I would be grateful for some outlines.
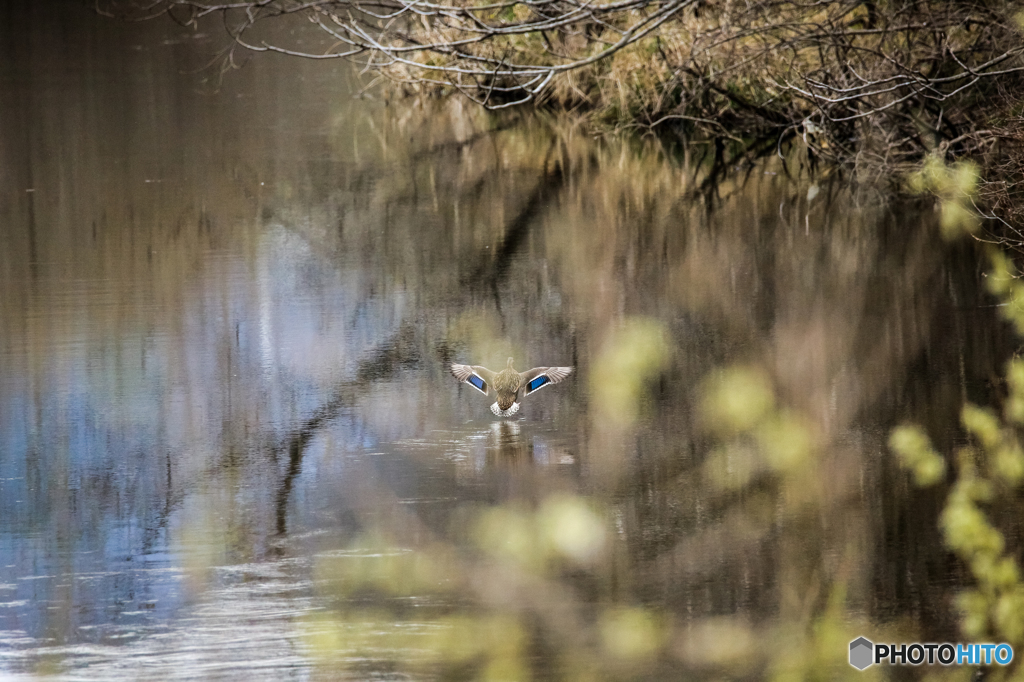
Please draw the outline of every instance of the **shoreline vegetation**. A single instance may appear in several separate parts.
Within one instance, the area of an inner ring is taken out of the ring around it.
[[[1008,221],[999,237],[1017,245],[1022,241],[1011,225],[1024,222],[1019,185],[1024,176],[1024,133],[1020,132],[1024,96],[1024,3],[964,2],[793,1],[625,0],[597,3],[580,0],[411,1],[265,0],[221,3],[192,0],[96,0],[100,13],[136,20],[166,16],[188,27],[217,18],[230,38],[217,63],[223,71],[237,66],[244,51],[274,52],[315,59],[348,59],[364,65],[372,86],[382,83],[387,95],[441,96],[458,93],[491,110],[525,106],[574,114],[595,131],[628,131],[684,139],[713,138],[720,154],[727,146],[738,159],[776,152],[791,143],[804,147],[812,163],[820,160],[852,170],[857,179],[904,179],[930,155],[945,161],[972,159],[981,170],[978,198],[983,210]]]

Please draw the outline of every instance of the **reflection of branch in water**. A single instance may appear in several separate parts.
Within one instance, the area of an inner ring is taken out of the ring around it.
[[[432,163],[439,153],[449,151],[461,151],[472,146],[479,141],[493,139],[494,134],[516,128],[512,123],[507,122],[492,128],[476,132],[462,140],[453,140],[435,143],[423,149],[414,152],[409,155],[409,161],[416,162],[425,160]]]
[[[504,239],[494,253],[492,258],[483,260],[462,283],[467,285],[480,284],[482,289],[492,288],[506,273],[511,264],[513,256],[523,245],[531,227],[535,224],[537,216],[555,194],[563,188],[565,183],[564,173],[560,164],[556,164],[553,170],[547,171],[543,174],[536,187],[523,207],[506,226]],[[553,142],[543,166],[547,170],[550,157],[555,147]]]
[[[288,451],[289,455],[288,469],[279,489],[276,505],[277,533],[282,536],[287,532],[286,509],[294,479],[301,470],[301,460],[305,449],[315,432],[340,412],[344,405],[351,403],[356,389],[390,377],[401,368],[415,364],[420,358],[412,325],[404,325],[398,332],[361,363],[354,380],[340,385],[329,400],[300,425],[274,452]],[[495,292],[495,299],[500,315],[500,301],[497,297],[497,284],[505,276],[515,254],[524,244],[530,229],[540,211],[564,185],[564,175],[559,165],[545,173],[525,205],[506,227],[504,240],[491,258],[481,253],[482,260],[466,283],[479,283]],[[510,454],[511,459],[521,459],[526,446],[503,430],[498,451]],[[546,159],[544,167],[549,167]]]
[[[294,481],[301,471],[302,458],[309,443],[318,430],[340,413],[344,406],[354,403],[357,393],[371,384],[391,377],[402,368],[415,365],[420,359],[413,328],[406,325],[374,350],[359,365],[354,379],[340,384],[328,400],[285,439],[284,443],[273,449],[274,457],[281,451],[288,451],[288,467],[278,489],[275,505],[276,514],[276,531],[279,536],[287,534],[287,507]]]
[[[372,384],[390,378],[403,368],[413,366],[421,361],[425,340],[415,331],[420,327],[407,321],[403,323],[397,332],[368,353],[359,364],[354,378],[338,383],[327,399],[283,438],[272,436],[256,447],[256,453],[263,452],[276,462],[283,453],[287,453],[287,463],[276,487],[275,500],[275,529],[278,536],[287,534],[287,509],[294,483],[301,472],[304,454],[316,434],[347,407],[356,403],[361,393]],[[481,250],[471,274],[463,283],[474,284],[455,301],[447,301],[446,306],[457,308],[468,304],[473,290],[497,292],[499,283],[507,274],[515,255],[527,242],[527,237],[541,211],[565,185],[564,172],[558,163],[552,167],[550,160],[555,146],[552,142],[536,187],[523,206],[505,226],[503,241],[495,251]],[[187,482],[178,481],[178,491],[173,493],[169,482],[167,500],[154,525],[146,530],[149,536],[154,537],[165,528],[170,516],[183,502],[197,482],[210,479],[219,471],[233,466],[226,453]],[[498,446],[515,459],[522,454],[523,444],[511,444],[506,437]],[[459,143],[460,147],[480,138],[474,135],[470,140]],[[307,245],[316,249],[320,243],[307,240]],[[443,356],[444,348],[437,349]]]
[[[306,449],[316,433],[347,406],[354,403],[359,392],[375,381],[388,378],[403,367],[414,365],[421,355],[415,344],[413,328],[407,325],[376,347],[359,365],[354,379],[340,383],[326,402],[283,439],[265,443],[257,448],[257,452],[267,453],[276,461],[280,453],[288,452],[288,466],[278,486],[275,502],[276,532],[280,535],[287,533],[287,505],[294,481],[301,472],[302,459]],[[157,521],[146,528],[142,544],[144,550],[154,545],[157,536],[167,527],[171,514],[178,509],[199,482],[210,480],[219,471],[233,467],[233,447],[186,482],[179,482],[179,490],[172,492],[170,454],[167,463],[167,495],[164,506],[157,514]]]
[[[377,381],[387,379],[401,368],[413,365],[421,359],[412,324],[404,324],[396,334],[360,363],[355,379],[340,385],[329,400],[300,425],[283,443],[273,449],[274,453],[286,451],[290,454],[288,468],[279,488],[276,503],[277,533],[283,536],[287,531],[287,505],[294,479],[301,472],[301,459],[308,444],[317,430],[337,415],[345,405],[354,402],[356,390]],[[550,159],[555,147],[554,141],[549,149],[543,166],[545,170],[533,192],[522,208],[505,227],[505,237],[493,254],[481,252],[479,263],[464,283],[480,285],[483,290],[489,289],[494,293],[496,306],[501,314],[498,284],[507,273],[514,256],[526,242],[526,238],[538,215],[556,193],[564,187],[565,181],[563,170],[558,163],[549,171]],[[499,452],[507,454],[506,459],[520,460],[531,455],[518,437],[518,432],[511,434],[509,425],[503,424],[504,428],[498,441]]]
[[[287,506],[294,480],[301,471],[302,456],[305,449],[313,435],[313,431],[305,431],[289,443],[289,462],[287,471],[278,490],[275,504],[276,516],[276,531],[279,536],[285,535],[287,531]]]
[[[708,212],[713,212],[716,199],[722,200],[717,194],[725,179],[741,161],[749,164],[747,178],[754,167],[753,162],[771,154],[797,134],[793,131],[788,131],[778,138],[758,138],[731,154],[727,153],[721,138],[716,138],[714,142],[714,155],[706,176],[686,196],[703,198]],[[692,181],[696,180],[710,153],[707,149],[694,166]],[[738,184],[734,191],[739,191],[746,182]]]

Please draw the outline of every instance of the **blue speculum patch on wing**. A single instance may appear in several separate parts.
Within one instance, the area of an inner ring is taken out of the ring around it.
[[[546,384],[549,380],[547,376],[541,376],[531,380],[528,384],[528,390],[531,392],[536,390]]]
[[[471,375],[468,379],[469,382],[478,389],[484,392],[488,391],[486,390],[486,384],[483,379],[476,375]]]

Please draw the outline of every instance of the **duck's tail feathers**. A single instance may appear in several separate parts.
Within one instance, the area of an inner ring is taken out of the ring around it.
[[[491,405],[490,409],[495,416],[502,417],[510,417],[517,413],[519,409],[519,402],[513,402],[511,406],[506,410],[502,410],[499,406],[497,402],[496,402]]]

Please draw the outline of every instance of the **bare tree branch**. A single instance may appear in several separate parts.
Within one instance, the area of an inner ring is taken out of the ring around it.
[[[500,0],[474,4],[469,0],[256,0],[218,3],[193,0],[96,0],[98,11],[141,21],[166,14],[191,27],[213,14],[221,16],[232,43],[222,58],[226,68],[234,65],[235,49],[278,53],[313,59],[349,59],[407,89],[449,89],[491,110],[540,100],[611,111],[623,126],[647,128],[685,125],[731,139],[756,131],[777,140],[793,129],[815,154],[843,158],[874,139],[878,158],[895,159],[918,156],[946,139],[946,150],[980,144],[979,137],[964,135],[979,115],[973,104],[994,91],[1009,99],[1020,88],[1024,65],[1016,5],[988,6],[982,0],[924,1],[883,5],[866,0],[747,0],[742,3],[725,0]],[[288,32],[277,29],[282,21],[295,30]]]

